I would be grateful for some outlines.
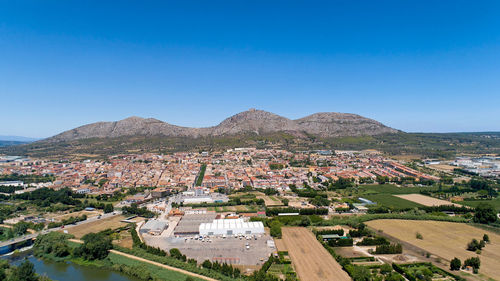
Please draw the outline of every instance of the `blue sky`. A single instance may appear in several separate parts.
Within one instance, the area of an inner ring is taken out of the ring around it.
[[[404,131],[444,132],[459,131],[500,131],[500,1],[270,1],[82,1],[0,1],[0,135],[19,135],[33,137],[47,137],[68,129],[91,122],[120,120],[132,115],[155,118],[177,125],[201,127],[215,125],[230,115],[252,108],[267,110],[291,118],[299,118],[315,112],[335,111],[355,113],[372,118]]]

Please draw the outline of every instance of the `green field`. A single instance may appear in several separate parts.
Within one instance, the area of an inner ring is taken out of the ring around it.
[[[378,203],[378,205],[387,207],[393,209],[401,209],[414,208],[423,207],[423,205],[410,201],[394,196],[390,194],[374,194],[372,195],[367,195],[363,197],[372,201]]]
[[[281,276],[279,275],[285,275],[283,276],[290,275],[295,276],[295,274],[292,266],[290,265],[292,264],[272,264],[269,268],[267,272],[268,273],[273,275],[277,277]]]
[[[358,191],[361,194],[404,194],[419,193],[422,191],[437,191],[439,187],[399,187],[395,185],[391,184],[386,184],[378,185],[363,185],[359,186]]]
[[[465,201],[457,202],[457,203],[468,206],[473,207],[475,207],[481,203],[486,203],[490,204],[494,207],[500,212],[500,197],[497,197],[497,198],[490,200],[483,200]]]
[[[157,278],[161,280],[174,281],[181,280],[185,280],[189,276],[175,271],[173,271],[163,268],[147,263],[128,258],[114,253],[110,253],[109,258],[113,264],[123,264],[129,266],[138,266],[147,270],[152,276]],[[199,278],[198,278],[190,276],[194,280],[204,280]]]

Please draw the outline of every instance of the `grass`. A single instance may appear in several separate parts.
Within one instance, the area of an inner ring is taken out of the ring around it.
[[[123,264],[129,266],[138,266],[147,270],[152,276],[157,278],[161,280],[174,281],[181,280],[185,280],[188,275],[183,274],[179,272],[173,271],[163,268],[144,262],[136,260],[131,259],[114,253],[110,253],[109,256],[110,261],[114,264]],[[199,278],[198,278],[191,276],[192,280],[204,280]]]
[[[455,203],[472,207],[476,207],[481,203],[486,203],[490,204],[500,212],[500,197],[497,197],[497,198],[489,200],[482,200],[464,201],[457,202]]]
[[[394,209],[405,209],[423,207],[423,205],[407,200],[394,196],[390,194],[376,194],[372,195],[368,195],[363,197],[377,203],[382,206],[388,207]]]

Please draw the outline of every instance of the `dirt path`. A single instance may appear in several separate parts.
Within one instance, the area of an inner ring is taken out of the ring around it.
[[[170,270],[185,274],[191,276],[202,279],[212,281],[217,281],[217,279],[215,279],[201,275],[188,271],[174,267],[166,265],[156,262],[152,261],[139,257],[129,254],[125,253],[115,250],[110,250],[110,252],[132,259],[151,264],[160,267]],[[69,239],[69,241],[82,244],[84,242],[83,241],[75,239]]]

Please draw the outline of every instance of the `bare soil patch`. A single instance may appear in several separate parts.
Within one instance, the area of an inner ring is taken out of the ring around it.
[[[68,233],[73,235],[78,239],[88,233],[96,233],[103,230],[108,229],[115,229],[127,225],[127,223],[120,222],[126,217],[120,215],[119,216],[115,216],[108,218],[101,219],[96,221],[82,224],[72,227],[67,228]]]

